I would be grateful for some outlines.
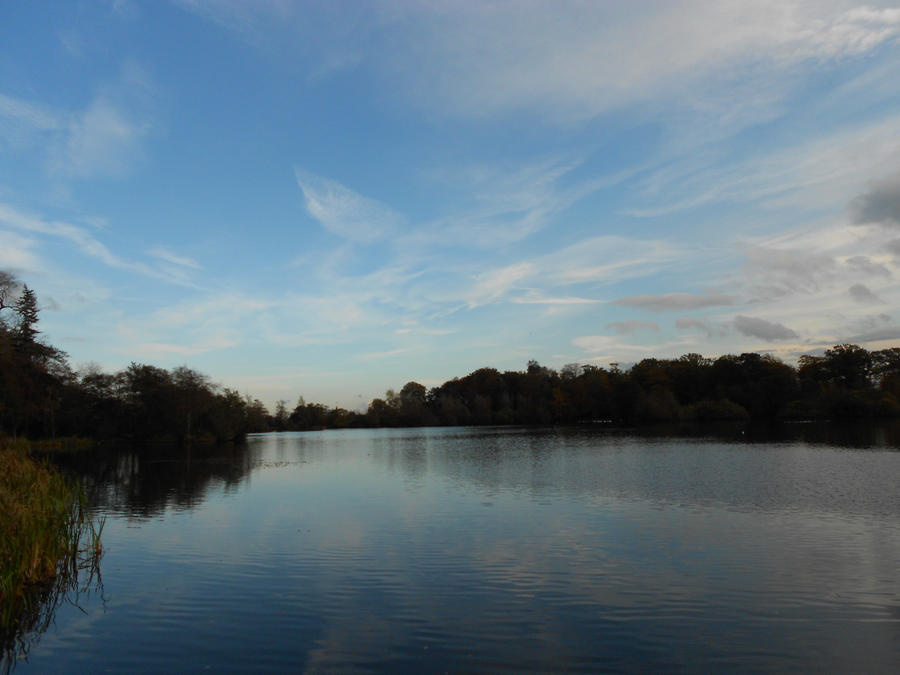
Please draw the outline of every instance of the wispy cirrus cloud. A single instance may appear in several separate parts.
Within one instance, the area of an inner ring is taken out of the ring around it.
[[[364,353],[359,355],[358,358],[363,361],[370,361],[387,359],[402,355],[403,354],[407,354],[412,351],[415,351],[415,348],[409,347],[403,347],[405,348],[400,348],[382,351]]]
[[[739,156],[737,160],[725,159],[717,153],[686,153],[673,160],[646,172],[640,179],[634,205],[623,209],[624,213],[637,217],[652,218],[713,204],[756,202],[774,209],[797,208],[812,210],[827,206],[842,208],[866,184],[896,170],[896,157],[900,149],[900,116],[891,110],[883,117],[850,123],[824,134],[820,133],[810,137],[801,136],[794,142],[771,149],[762,149]],[[890,196],[894,182],[880,182],[869,192],[858,196],[852,208],[855,220],[885,216],[879,209],[890,209]]]
[[[520,243],[551,225],[560,213],[592,194],[619,184],[638,170],[633,168],[590,178],[575,178],[582,160],[567,156],[553,156],[515,164],[482,164],[455,170],[432,171],[428,174],[432,181],[454,192],[460,204],[445,214],[419,224],[401,239],[401,244],[412,249],[454,246],[488,249]]]
[[[486,272],[477,275],[475,283],[467,294],[467,304],[470,309],[495,301],[515,287],[519,283],[533,274],[535,267],[532,263],[522,262]]]
[[[87,110],[70,121],[68,137],[54,161],[54,166],[59,172],[82,178],[100,175],[117,176],[128,171],[141,153],[141,142],[150,129],[148,124],[137,120],[108,100],[101,98],[94,101]]]
[[[215,350],[225,349],[235,346],[240,342],[219,335],[217,338],[209,341],[193,344],[179,344],[159,342],[142,342],[131,344],[119,352],[128,356],[143,359],[156,359],[172,357],[195,356]]]
[[[547,297],[543,296],[531,289],[526,295],[513,298],[512,302],[518,304],[555,305],[589,305],[598,303],[600,300],[593,299],[574,296],[553,296]]]
[[[33,238],[24,236],[7,230],[0,230],[0,269],[22,273],[29,273],[39,271],[44,265],[34,251],[38,244]],[[2,206],[0,206],[0,213],[2,213]]]
[[[176,266],[197,270],[203,269],[201,265],[193,259],[186,256],[179,255],[163,247],[153,247],[146,252],[153,257]]]
[[[376,200],[366,197],[335,181],[321,177],[299,168],[295,168],[296,180],[304,196],[306,207],[310,215],[329,231],[342,238],[357,243],[371,243],[398,233],[405,223],[405,218],[388,206]]]
[[[661,239],[643,239],[612,235],[601,235],[582,240],[545,255],[541,260],[542,265],[553,280],[560,285],[571,285],[587,283],[603,283],[650,275],[678,259],[682,259],[691,254],[676,243]]]
[[[7,204],[0,203],[0,225],[34,235],[43,235],[64,240],[72,244],[84,255],[99,261],[108,267],[164,280],[169,282],[183,285],[188,283],[182,273],[173,275],[165,270],[144,263],[123,258],[110,250],[108,246],[97,239],[88,228],[63,221],[46,219],[40,216],[21,211]],[[29,248],[36,248],[37,244],[33,239],[28,239]]]
[[[151,269],[142,263],[130,262],[114,254],[103,244],[91,235],[87,229],[63,221],[47,220],[42,217],[25,213],[5,204],[0,204],[0,222],[5,226],[28,232],[48,235],[64,239],[74,244],[84,254],[100,261],[110,267],[135,271],[143,273],[152,273]]]
[[[787,96],[797,72],[865,54],[896,37],[900,28],[896,7],[859,6],[853,1],[812,2],[786,1],[711,3],[686,0],[659,6],[627,7],[602,3],[557,2],[552,4],[460,3],[448,8],[423,2],[370,4],[359,8],[354,21],[336,21],[333,9],[282,2],[244,3],[237,0],[182,0],[180,5],[226,28],[265,51],[273,43],[298,45],[296,55],[305,61],[310,72],[321,72],[326,63],[365,69],[376,79],[418,105],[440,114],[482,118],[517,110],[540,111],[547,118],[566,122],[589,119],[603,112],[665,96],[685,108],[703,111],[712,101],[717,108],[711,118],[742,119],[745,125],[767,116]],[[711,95],[711,91],[738,89],[747,82],[777,82],[756,96]],[[766,108],[742,115],[742,110],[768,98]],[[682,94],[701,90],[704,96]]]
[[[575,307],[596,304],[599,300],[581,295],[560,295],[559,290],[577,287],[589,288],[655,273],[676,258],[676,247],[662,240],[644,240],[613,236],[591,237],[548,253],[531,257],[475,274],[474,281],[464,293],[462,300],[471,308],[507,299],[516,304],[538,304]],[[608,264],[596,265],[598,259],[613,260]]]
[[[388,340],[394,335],[391,313],[379,311],[348,290],[336,289],[328,295],[285,292],[277,293],[251,293],[231,288],[206,292],[176,303],[166,305],[150,313],[122,317],[116,323],[116,350],[125,354],[128,345],[138,344],[146,355],[161,358],[171,358],[178,355],[199,355],[228,349],[262,344],[279,349],[316,346],[325,347],[356,342],[362,332],[366,337],[366,344]]]
[[[62,109],[0,93],[0,118],[6,122],[0,126],[0,134],[20,150],[31,145],[41,148],[40,156],[52,174],[72,178],[117,177],[127,174],[142,157],[144,142],[154,127],[152,115],[156,90],[147,72],[135,63],[128,62],[121,68],[117,77],[101,87],[84,109]]]
[[[618,335],[587,335],[574,338],[572,344],[592,356],[586,360],[599,363],[606,363],[617,360],[620,364],[627,361],[637,361],[651,356],[656,357],[669,357],[684,354],[692,343],[685,340],[673,340],[650,344],[639,344],[629,341],[626,336]]]
[[[16,98],[0,93],[0,118],[3,122],[0,126],[0,138],[4,138],[9,143],[19,145],[25,144],[31,137],[41,133],[56,132],[63,127],[64,121],[59,114],[48,107],[37,103]]]

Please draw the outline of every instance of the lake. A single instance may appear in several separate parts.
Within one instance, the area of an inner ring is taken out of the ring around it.
[[[900,428],[788,425],[774,431],[735,427],[691,433],[637,433],[605,428],[446,428],[324,431],[253,436],[243,445],[210,449],[101,452],[66,460],[69,470],[82,472],[96,511],[106,516],[101,587],[94,584],[58,608],[54,625],[25,644],[15,672],[328,671],[365,672],[519,671],[900,671]]]

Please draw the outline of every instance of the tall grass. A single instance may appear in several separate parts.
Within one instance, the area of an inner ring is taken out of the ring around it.
[[[84,493],[78,485],[68,480],[47,462],[34,461],[21,447],[14,447],[0,439],[0,644],[3,651],[11,649],[16,641],[22,641],[23,631],[41,630],[51,620],[53,609],[68,591],[78,589],[80,572],[83,580],[86,572],[90,581],[99,580],[99,560],[102,554],[101,536],[104,522],[93,519],[87,510]]]

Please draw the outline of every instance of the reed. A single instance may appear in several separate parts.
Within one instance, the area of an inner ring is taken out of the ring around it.
[[[101,536],[104,522],[93,519],[86,508],[85,496],[79,485],[67,479],[46,461],[37,462],[22,449],[0,440],[0,635],[21,626],[23,617],[32,617],[25,622],[31,624],[49,595],[56,597],[77,582],[78,573],[89,569],[91,578],[99,571],[99,560],[102,553]]]

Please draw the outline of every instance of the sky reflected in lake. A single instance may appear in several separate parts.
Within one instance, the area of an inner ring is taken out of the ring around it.
[[[896,490],[900,453],[884,441],[855,448],[792,437],[764,442],[716,437],[637,436],[593,429],[456,429],[336,431],[251,437],[245,447],[198,451],[188,460],[160,452],[118,456],[88,482],[94,501],[106,515],[103,598],[59,610],[56,626],[43,636],[16,670],[52,671],[293,670],[403,671],[472,670],[731,670],[816,669],[894,673],[900,663],[900,496]]]

